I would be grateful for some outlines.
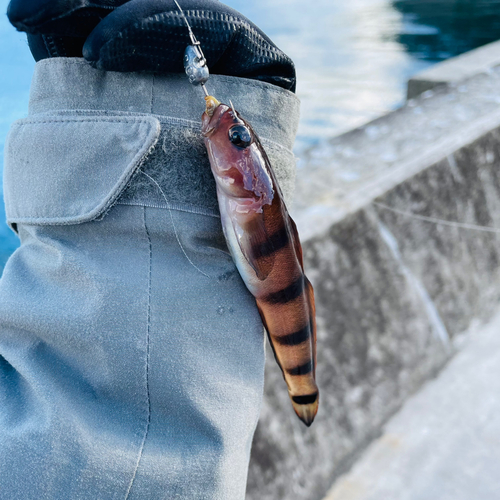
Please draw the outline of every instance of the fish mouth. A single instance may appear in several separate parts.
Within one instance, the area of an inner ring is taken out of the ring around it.
[[[216,128],[217,128],[220,121],[220,118],[228,108],[227,106],[222,104],[216,99],[212,96],[205,96],[206,105],[206,109],[202,116],[202,127],[201,131],[203,136],[207,137],[211,135]]]
[[[206,104],[206,108],[205,113],[210,117],[212,117],[215,110],[220,104],[220,103],[215,97],[211,96],[206,96],[205,98]]]

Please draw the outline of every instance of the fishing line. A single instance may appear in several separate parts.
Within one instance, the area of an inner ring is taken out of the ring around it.
[[[392,212],[411,218],[418,220],[462,229],[466,229],[494,233],[500,233],[500,229],[492,227],[487,226],[483,226],[472,224],[463,223],[451,221],[415,214],[410,212],[403,211],[389,206],[382,203],[373,201],[372,204],[379,207]]]
[[[189,257],[184,248],[180,240],[174,220],[170,204],[163,190],[157,181],[148,174],[141,169],[139,171],[144,175],[151,181],[156,185],[166,202],[172,224],[174,231],[175,236],[180,248],[181,248],[182,252],[191,265],[198,271],[207,278],[212,279],[212,277],[207,274],[195,265]]]

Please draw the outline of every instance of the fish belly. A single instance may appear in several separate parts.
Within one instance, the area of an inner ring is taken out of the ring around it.
[[[272,258],[272,268],[267,271],[264,279],[259,279],[254,268],[259,264],[250,265],[248,255],[256,256],[257,250],[242,247],[253,238],[242,238],[243,226],[234,221],[242,216],[232,211],[228,198],[222,191],[218,191],[222,225],[229,249],[240,274],[248,289],[256,299],[258,309],[269,337],[275,357],[282,371],[294,409],[301,420],[307,425],[311,424],[317,412],[319,395],[315,380],[316,342],[314,311],[314,297],[312,287],[302,270],[301,260],[296,251],[298,236],[293,234],[294,224],[281,221],[281,225],[291,230],[281,232],[285,242],[276,241],[273,255],[265,255],[260,258]],[[252,218],[252,227],[258,227],[260,216],[265,225],[264,214],[254,214]]]

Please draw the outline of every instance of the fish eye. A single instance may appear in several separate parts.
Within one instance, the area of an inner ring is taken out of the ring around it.
[[[252,137],[250,132],[248,128],[243,125],[234,125],[229,131],[229,138],[231,142],[236,146],[240,148],[245,148],[249,146],[252,142]]]

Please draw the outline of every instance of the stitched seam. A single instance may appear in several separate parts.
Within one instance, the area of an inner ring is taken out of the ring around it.
[[[149,382],[149,372],[150,350],[150,338],[151,316],[151,285],[152,263],[152,246],[150,234],[147,228],[146,219],[146,209],[144,206],[143,208],[144,228],[148,239],[149,249],[149,262],[148,285],[148,296],[147,319],[147,334],[146,338],[147,342],[146,351],[146,382],[147,404],[147,421],[145,433],[141,445],[136,465],[132,478],[125,496],[125,500],[127,500],[134,482],[139,466],[142,457],[145,444],[148,435],[151,419],[151,404]]]
[[[174,203],[170,205],[158,203],[152,203],[145,201],[135,201],[118,201],[115,205],[140,206],[153,208],[160,209],[169,209],[177,211],[212,217],[215,218],[220,219],[220,215],[215,210],[208,208],[187,205],[187,204]]]
[[[180,128],[188,128],[201,130],[201,125],[199,120],[194,120],[148,112],[115,110],[108,111],[104,110],[96,110],[81,108],[83,109],[72,109],[50,110],[46,112],[35,113],[42,118],[33,118],[31,122],[36,123],[45,116],[53,116],[57,119],[63,120],[62,116],[75,115],[85,117],[85,115],[93,115],[97,117],[102,117],[103,120],[110,120],[122,116],[131,118],[139,121],[143,117],[153,117],[159,120],[162,125],[174,125]],[[27,118],[14,122],[22,125]],[[81,121],[79,117],[72,120]],[[91,117],[86,118],[91,120]]]
[[[103,121],[109,122],[117,118],[119,123],[126,122],[126,118],[121,119],[116,116],[131,117],[131,121],[136,121],[140,122],[143,117],[153,117],[159,120],[162,125],[174,126],[177,128],[186,128],[197,132],[201,132],[201,125],[199,121],[192,120],[173,116],[142,112],[112,111],[106,111],[105,117],[102,110],[81,109],[69,110],[61,110],[45,112],[43,115],[51,114],[56,115],[81,115],[81,117],[71,119],[61,118],[54,118],[54,122],[65,121],[73,121],[77,123],[86,120],[91,121],[93,118],[83,118],[84,115],[95,115],[103,119],[94,119],[98,122]],[[277,146],[292,154],[292,150],[275,141],[263,136],[259,136],[262,142],[267,142]],[[33,119],[23,119],[16,121],[13,125],[21,126],[26,123],[31,124],[44,123],[35,118]],[[43,113],[36,113],[40,115]]]
[[[87,123],[98,123],[102,122],[111,123],[139,123],[150,120],[143,120],[143,118],[147,118],[153,117],[159,120],[162,125],[168,125],[173,127],[190,129],[201,134],[201,124],[197,121],[166,115],[161,115],[152,113],[117,111],[109,112],[108,115],[114,115],[116,117],[102,116],[102,110],[88,110],[82,109],[80,110],[60,110],[49,113],[74,114],[78,115],[91,114],[99,115],[99,118],[87,118],[83,117],[73,118],[58,118],[42,120],[43,119],[22,119],[14,122],[12,126],[22,126],[26,124],[65,123]],[[261,141],[268,144],[273,145],[285,151],[293,156],[293,151],[277,142],[264,136],[260,136]],[[154,107],[154,95],[152,90],[150,109]],[[125,117],[120,119],[116,115]],[[125,118],[127,116],[131,118]]]
[[[142,118],[112,119],[104,117],[98,119],[74,118],[76,119],[62,119],[40,120],[28,120],[24,119],[14,123],[13,126],[22,126],[28,124],[39,124],[56,123],[60,123],[64,124],[73,122],[76,123],[98,123],[102,122],[111,123],[145,123],[149,124],[149,120],[145,120],[141,117]]]
[[[141,115],[141,118],[133,118],[115,119],[104,117],[97,119],[84,118],[68,119],[63,118],[59,119],[43,120],[31,120],[25,119],[15,122],[12,126],[20,127],[26,125],[35,124],[33,125],[41,124],[58,123],[62,124],[71,123],[100,123],[104,122],[109,123],[148,123],[148,120],[143,120]],[[201,132],[201,125],[193,121],[189,120],[161,115],[153,115],[153,116],[159,120],[161,124],[168,125],[174,125],[180,128],[186,128],[197,132]],[[293,156],[293,151],[278,143],[261,135],[260,140],[265,143],[278,148],[288,153]],[[143,114],[145,118],[150,117],[151,115]]]

